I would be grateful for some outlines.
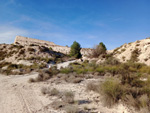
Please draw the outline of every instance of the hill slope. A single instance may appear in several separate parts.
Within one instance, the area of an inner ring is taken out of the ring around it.
[[[139,40],[136,41],[131,43],[125,44],[121,46],[118,48],[117,48],[112,51],[114,57],[115,57],[121,61],[121,62],[125,62],[130,60],[135,62],[144,63],[148,65],[150,65],[150,40],[148,37],[147,39]]]

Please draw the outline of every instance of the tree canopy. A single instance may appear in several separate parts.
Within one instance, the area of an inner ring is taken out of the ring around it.
[[[74,41],[72,45],[71,44],[70,56],[72,56],[76,58],[81,58],[81,56],[82,56],[80,52],[81,48],[80,44],[78,42]]]

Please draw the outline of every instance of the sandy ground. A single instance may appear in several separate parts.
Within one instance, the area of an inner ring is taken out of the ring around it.
[[[88,112],[91,113],[129,113],[127,109],[127,108],[120,104],[120,105],[115,107],[111,109],[108,108],[103,106],[101,102],[95,100],[99,100],[99,96],[93,92],[87,92],[86,89],[86,84],[94,79],[86,80],[84,80],[83,82],[76,84],[63,82],[55,84],[57,83],[53,82],[58,78],[55,78],[45,82],[32,83],[28,83],[29,78],[33,78],[37,76],[38,73],[33,73],[29,75],[24,75],[8,76],[0,75],[0,113],[66,113],[62,110],[63,111],[57,111],[51,108],[50,104],[55,101],[57,100],[57,98],[49,96],[45,96],[42,94],[41,93],[41,88],[44,87],[56,88],[60,91],[73,91],[75,94],[75,100],[82,101],[89,101],[92,103],[84,103],[78,106],[80,107],[87,106],[85,107],[92,108],[97,108],[93,111],[95,112]]]
[[[33,73],[33,74],[29,76],[30,75],[24,75],[26,76],[21,75],[15,76],[8,76],[0,75],[0,113],[39,113],[41,110],[41,113],[47,113],[46,109],[44,109],[44,105],[45,107],[48,103],[49,102],[47,98],[45,98],[42,94],[41,96],[40,89],[40,84],[31,84],[27,82],[30,77],[34,77],[37,76],[37,73]]]

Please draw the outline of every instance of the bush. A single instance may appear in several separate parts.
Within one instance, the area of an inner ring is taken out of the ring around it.
[[[22,49],[19,51],[19,55],[23,55],[25,53],[25,49]]]
[[[49,50],[52,51],[53,51],[52,47],[49,47]]]
[[[92,57],[96,58],[100,56],[101,55],[106,54],[106,50],[107,50],[105,45],[101,42],[100,41],[99,45],[95,46],[93,49],[91,56]]]
[[[87,84],[86,89],[89,91],[93,91],[98,92],[97,89],[97,84],[92,82],[91,82]]]
[[[30,83],[32,83],[36,81],[32,78],[31,78],[27,81]]]
[[[109,58],[105,60],[104,64],[111,65],[117,65],[121,63],[117,60],[117,59],[113,57],[109,57]]]
[[[41,93],[45,95],[48,94],[46,95],[53,96],[57,96],[61,93],[55,88],[51,89],[48,87],[42,87],[41,89]]]
[[[46,87],[42,87],[41,89],[41,93],[44,94],[44,95],[49,93],[49,88]]]
[[[28,51],[33,52],[35,52],[35,49],[33,48],[28,48]]]
[[[44,72],[45,71],[40,71],[38,75],[34,80],[33,77],[31,81],[30,79],[31,79],[30,77],[29,81],[39,82],[42,81],[45,81],[51,78],[53,75],[50,71]]]
[[[67,103],[74,103],[74,93],[71,91],[67,91],[63,93],[64,97],[63,95],[63,100]]]
[[[124,93],[124,89],[119,82],[118,79],[112,78],[108,78],[110,79],[107,79],[104,83],[100,84],[97,85],[96,90],[98,93],[102,94],[103,98],[104,104],[110,107],[116,103],[118,103],[119,99],[121,99],[123,97]]]
[[[133,52],[132,50],[130,61],[134,62],[138,62],[139,58],[138,60],[138,57],[140,53],[139,49],[137,47]]]
[[[60,73],[68,74],[72,72],[73,71],[69,68],[62,68],[60,71]]]
[[[50,96],[55,96],[59,95],[60,92],[55,88],[53,88],[49,93]]]
[[[48,48],[44,46],[39,46],[39,50],[42,52],[49,52],[50,51],[49,48]]]
[[[65,109],[66,113],[79,113],[79,108],[77,106],[73,106],[69,105],[65,107]]]
[[[70,56],[72,56],[76,58],[81,58],[82,56],[80,52],[81,48],[80,44],[78,42],[74,41],[72,45],[71,44]]]

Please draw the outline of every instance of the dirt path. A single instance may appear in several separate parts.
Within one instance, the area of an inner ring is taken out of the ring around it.
[[[38,84],[30,84],[27,82],[30,77],[33,76],[31,77],[37,76],[36,72],[35,74],[28,76],[21,76],[23,75],[17,76],[6,76],[0,75],[0,113],[45,113],[49,112],[45,109],[44,110],[44,106],[48,104],[48,99],[41,95],[39,95],[40,87]]]
[[[55,88],[62,92],[63,91],[70,91],[74,92],[75,96],[75,100],[87,100],[91,102],[91,103],[84,104],[79,106],[79,107],[83,107],[86,106],[92,109],[95,108],[96,112],[92,112],[95,113],[129,113],[127,109],[123,106],[121,105],[112,109],[107,108],[102,105],[101,101],[99,101],[99,95],[94,92],[87,92],[86,89],[86,84],[90,82],[95,82],[95,79],[84,80],[83,82],[76,84],[68,83],[64,82],[58,83],[57,84],[54,82],[56,78],[50,79],[49,81],[33,83],[28,83],[29,78],[33,78],[37,76],[39,74],[37,73],[33,73],[29,75],[5,76],[3,75],[0,75],[0,113],[64,113],[64,111],[62,110],[57,111],[52,108],[51,108],[50,104],[55,101],[56,101],[57,98],[53,97],[48,97],[41,94],[41,88],[44,86],[48,87]]]
[[[68,64],[75,62],[79,60],[71,60],[73,61],[69,61],[57,64],[57,69],[60,69],[61,67],[65,68],[66,67],[70,65]]]

